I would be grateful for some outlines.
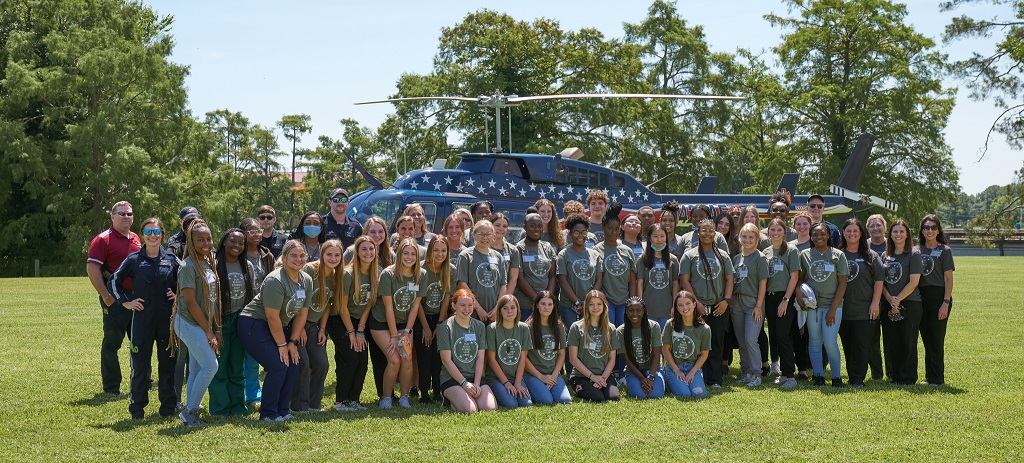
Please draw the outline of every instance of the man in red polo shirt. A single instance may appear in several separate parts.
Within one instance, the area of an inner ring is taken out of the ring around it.
[[[113,205],[110,215],[112,226],[95,237],[90,244],[87,262],[87,272],[91,283],[100,297],[103,316],[103,329],[104,335],[101,347],[101,373],[103,390],[107,393],[120,395],[120,384],[122,376],[118,358],[118,351],[129,332],[133,312],[116,303],[107,283],[112,273],[116,271],[128,255],[142,248],[139,236],[131,231],[134,218],[132,205],[124,200]],[[132,290],[131,281],[126,280],[124,284],[125,289]]]

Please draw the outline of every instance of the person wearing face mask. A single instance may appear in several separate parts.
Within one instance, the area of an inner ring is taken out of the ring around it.
[[[357,221],[347,218],[346,214],[348,205],[350,200],[347,191],[342,188],[335,188],[328,198],[329,213],[322,216],[321,221],[324,233],[320,240],[321,243],[327,239],[337,239],[341,241],[344,248],[347,249],[354,243],[357,238],[363,234],[363,227]],[[316,259],[310,257],[311,261]]]
[[[321,244],[326,240],[326,235],[322,226],[324,221],[316,211],[309,211],[300,219],[300,226],[293,231],[289,239],[298,241],[304,245],[304,249],[307,255],[308,262],[316,261],[319,257]]]

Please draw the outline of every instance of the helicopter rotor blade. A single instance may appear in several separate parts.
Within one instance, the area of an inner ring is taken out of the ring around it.
[[[359,105],[383,103],[387,103],[409,101],[428,101],[432,100],[453,101],[477,102],[479,98],[461,97],[408,97],[404,98],[398,98],[354,103],[354,105]]]
[[[745,97],[710,95],[661,94],[565,94],[561,95],[546,95],[519,97],[508,97],[510,103],[515,102],[558,99],[577,99],[600,98],[641,98],[664,99],[683,99],[706,100],[745,100]]]

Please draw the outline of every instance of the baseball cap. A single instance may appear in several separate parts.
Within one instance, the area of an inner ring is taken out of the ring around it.
[[[340,194],[348,195],[346,190],[342,188],[337,188],[333,190],[329,196],[329,198],[332,198]]]
[[[199,217],[199,213],[198,209],[192,206],[183,207],[179,213],[179,219],[185,219],[186,216],[193,214]]]

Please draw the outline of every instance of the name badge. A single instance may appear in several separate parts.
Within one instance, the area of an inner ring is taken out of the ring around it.
[[[933,257],[940,257],[942,253],[941,249],[935,249],[931,251],[930,256]]]
[[[595,245],[593,243],[588,241],[588,242],[585,243],[585,248],[591,248]]]
[[[854,262],[863,263],[864,261],[863,259],[859,258],[858,259],[854,259]]]
[[[835,265],[831,263],[825,263],[823,266],[823,270],[829,272],[831,272],[835,271]]]
[[[491,264],[498,264],[499,262],[498,258],[493,256],[489,256],[488,258],[488,262]]]
[[[742,269],[738,272],[740,278],[746,278],[748,273],[748,270],[746,269]]]
[[[596,350],[597,348],[597,343],[593,341],[591,342],[590,343],[588,349],[591,350]]]
[[[211,284],[215,282],[216,278],[215,274],[211,272],[207,272],[206,275],[206,282]]]
[[[777,263],[773,264],[773,270],[776,271],[783,271],[784,269],[784,264],[780,263]]]
[[[536,260],[536,256],[530,255],[524,255],[523,257],[523,261],[526,262],[533,262]]]
[[[298,289],[296,292],[295,297],[298,299],[305,299],[305,293],[304,289]]]
[[[657,269],[665,269],[666,267],[663,261],[656,261],[654,265],[654,268]]]
[[[545,347],[543,347],[547,350],[553,350],[555,349],[555,345],[554,341],[548,341],[546,342],[545,343]]]
[[[408,283],[408,290],[411,291],[419,291],[419,285],[417,285],[413,283]]]
[[[506,261],[510,261],[511,259],[510,255],[508,254],[503,254],[503,259]]]
[[[673,330],[673,337],[677,338],[681,338],[685,337],[685,333],[681,332],[677,332]]]
[[[642,254],[643,253],[643,249],[640,247],[635,247],[637,248],[633,248],[633,250],[634,254],[638,256]]]
[[[476,341],[476,337],[475,333],[465,333],[463,337],[466,342],[474,342]]]

